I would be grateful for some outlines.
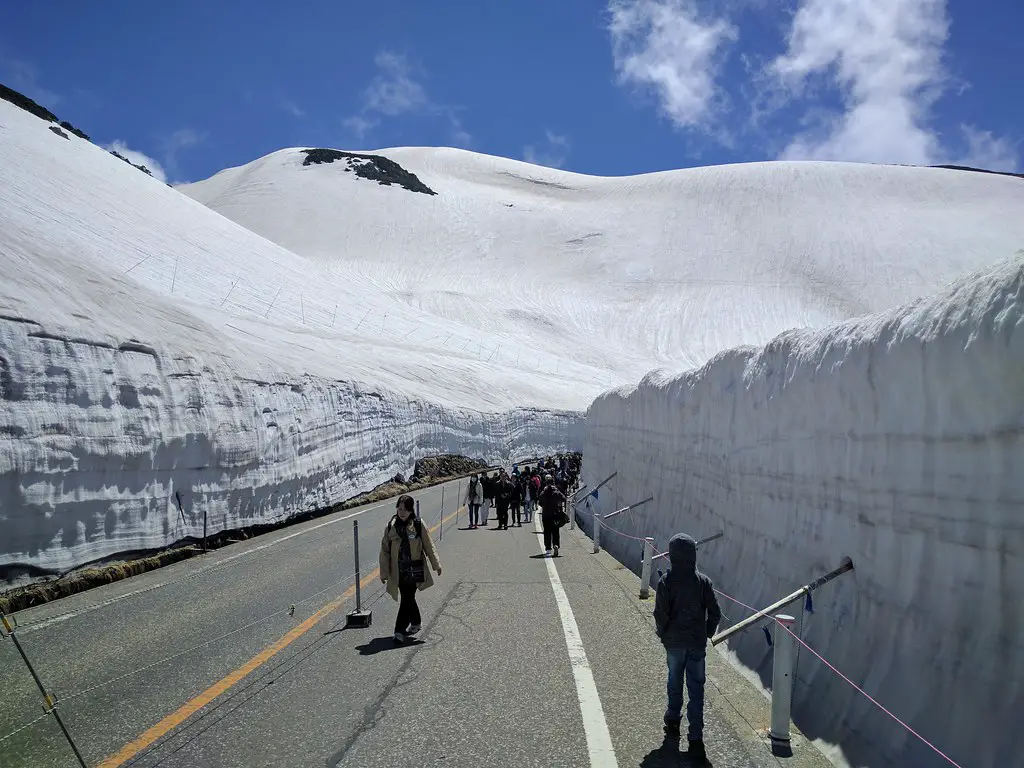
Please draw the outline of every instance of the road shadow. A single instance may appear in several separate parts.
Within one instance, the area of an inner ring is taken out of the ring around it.
[[[425,641],[418,639],[403,643],[397,643],[391,635],[382,637],[378,637],[365,644],[356,647],[361,656],[368,656],[375,655],[382,652],[391,651],[425,644]]]
[[[530,556],[530,559],[546,559],[550,557],[552,557],[548,555],[543,553],[539,554],[537,554]]]
[[[712,768],[712,764],[705,760],[697,760],[691,757],[685,752],[680,752],[680,737],[666,735],[661,746],[647,754],[639,764],[639,768]]]

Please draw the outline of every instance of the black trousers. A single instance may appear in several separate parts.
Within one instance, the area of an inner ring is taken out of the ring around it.
[[[497,506],[498,528],[507,528],[508,524],[508,505],[499,502]]]
[[[517,525],[521,525],[522,520],[521,513],[521,503],[517,501],[513,501],[510,508],[510,516],[511,522]]]
[[[546,550],[556,547],[560,547],[560,528],[554,522],[553,517],[544,515],[542,517],[544,546]]]
[[[480,504],[471,503],[469,506],[469,523],[471,526],[475,526],[479,525]]]
[[[399,587],[400,595],[400,603],[395,625],[395,633],[404,633],[412,625],[417,625],[421,623],[421,615],[416,600],[418,585],[412,581],[400,581]]]

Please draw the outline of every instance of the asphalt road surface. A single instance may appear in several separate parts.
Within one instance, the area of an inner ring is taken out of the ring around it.
[[[650,604],[637,600],[638,579],[604,554],[593,556],[589,539],[563,528],[562,558],[545,559],[533,523],[507,531],[466,529],[465,510],[456,511],[465,480],[416,493],[423,520],[432,526],[444,569],[433,588],[419,594],[424,623],[419,644],[397,647],[391,639],[397,605],[385,594],[376,570],[380,536],[394,509],[394,499],[337,513],[18,614],[18,636],[46,686],[57,694],[58,708],[90,767],[294,766],[364,768],[379,766],[600,767],[690,765],[679,746],[663,738],[664,655],[653,633]],[[42,700],[10,640],[0,642],[0,739],[25,725],[29,726],[0,742],[0,767],[50,768],[78,765],[52,716],[42,717]],[[757,730],[767,724],[767,700],[716,654],[710,653],[706,738],[711,765],[727,768],[778,766]],[[353,520],[358,520],[364,603],[372,603],[373,625],[368,629],[345,629],[345,614],[354,608]],[[784,762],[805,768],[829,764],[795,732],[797,757]]]

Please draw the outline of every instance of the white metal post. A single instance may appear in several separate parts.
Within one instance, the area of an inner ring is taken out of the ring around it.
[[[641,573],[641,584],[639,598],[645,600],[650,598],[650,583],[652,568],[652,564],[654,549],[654,539],[650,537],[646,537],[644,542],[643,549],[643,555]]]
[[[600,514],[595,513],[593,514],[594,526],[594,531],[593,540],[594,544],[593,551],[595,554],[600,552],[600,535],[602,522],[602,518]]]
[[[362,612],[361,599],[361,577],[359,551],[359,534],[358,519],[353,519],[353,526],[354,557],[355,569],[356,606],[356,612]]]
[[[445,487],[446,486],[442,485],[442,493],[440,507],[439,534],[439,541],[443,540],[443,531],[444,511],[444,507]]]
[[[788,743],[790,739],[790,727],[792,688],[793,682],[792,678],[794,657],[793,639],[787,628],[792,627],[795,621],[794,617],[782,613],[775,616],[777,624],[774,629],[774,654],[770,735],[773,741]]]

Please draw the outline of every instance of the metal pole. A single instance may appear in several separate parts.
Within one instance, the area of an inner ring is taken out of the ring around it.
[[[416,515],[417,519],[421,519],[420,512],[420,501],[416,499]]]
[[[783,608],[788,605],[800,599],[806,594],[844,573],[853,569],[852,559],[845,557],[840,567],[832,571],[813,582],[800,588],[796,591],[720,633],[714,636],[710,641],[714,647],[734,634],[765,618],[765,616]]]
[[[795,621],[792,616],[780,614],[775,616],[777,624],[774,630],[774,653],[770,735],[773,741],[788,743],[790,739],[790,717],[793,679],[792,679],[794,652],[793,639],[786,627],[792,627]]]
[[[2,615],[3,624],[30,673],[44,698],[47,712],[53,715],[73,751],[75,756],[82,768],[89,768],[57,710],[57,701],[55,697],[47,692],[45,687],[22,646],[14,631],[16,627],[10,623],[6,615]]]
[[[361,580],[359,550],[359,540],[358,519],[353,519],[353,526],[354,551],[355,565],[355,582],[356,590],[357,612],[361,612]]]
[[[205,503],[204,505],[203,514],[203,536],[202,549],[203,553],[207,553],[207,519],[208,515]]]
[[[442,485],[442,492],[440,508],[439,535],[439,541],[443,541],[443,531],[444,511],[444,507],[445,487],[446,486]]]
[[[456,522],[455,520],[456,529],[458,529],[458,519],[460,508],[460,503],[462,498],[461,487],[461,478],[457,484],[456,509]]]
[[[723,537],[725,533],[721,532],[697,541],[695,546],[698,548],[704,544],[717,539]],[[662,558],[670,556],[667,550],[666,552],[655,554],[652,559],[656,560]]]
[[[601,515],[593,513],[594,527],[593,543],[594,541],[593,552],[595,554],[600,552],[600,536],[602,521]]]
[[[605,519],[610,518],[651,501],[655,498],[652,496],[643,500],[616,510],[604,516]]]
[[[654,548],[654,539],[646,536],[643,547],[643,556],[641,572],[641,576],[640,599],[647,600],[650,596],[650,583],[652,567],[652,559]]]

